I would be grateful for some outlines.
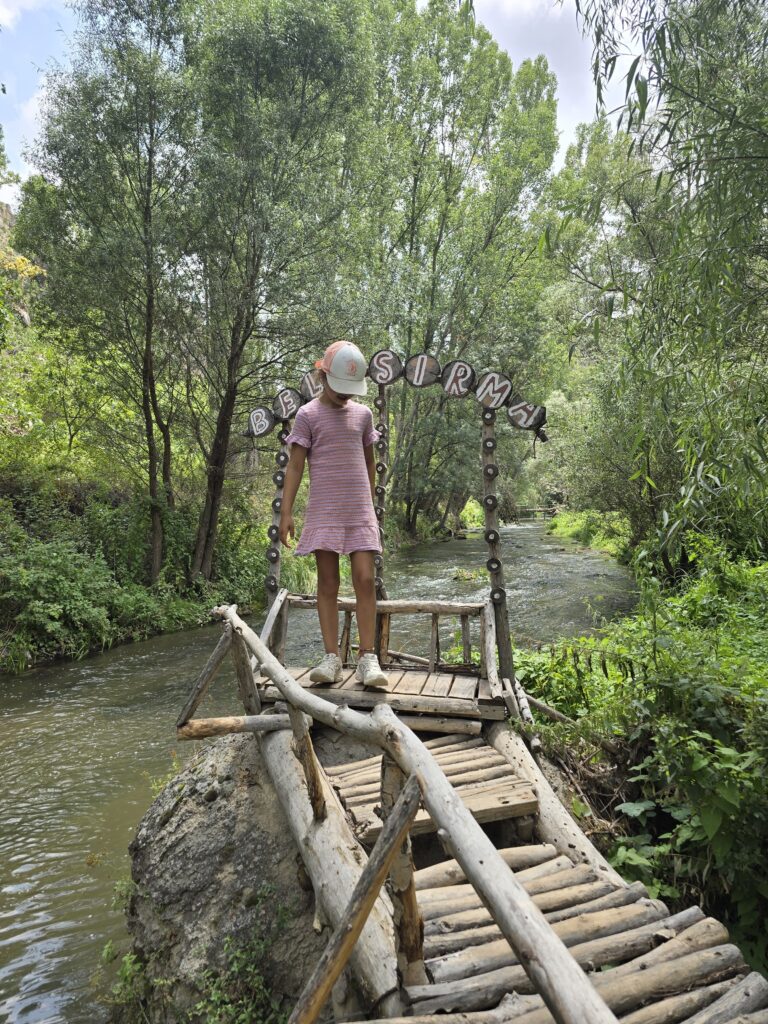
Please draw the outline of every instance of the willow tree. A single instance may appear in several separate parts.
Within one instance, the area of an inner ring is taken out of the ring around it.
[[[359,135],[363,134],[369,84],[370,46],[365,3],[346,0],[223,0],[204,11],[190,58],[200,99],[201,144],[195,164],[194,200],[203,227],[194,254],[200,304],[188,352],[189,366],[188,409],[206,463],[206,490],[192,557],[191,578],[212,574],[216,535],[234,426],[240,431],[255,388],[267,389],[264,373],[275,363],[278,371],[292,368],[290,323],[302,311],[312,307],[327,282],[344,244],[344,216],[350,198],[349,181]],[[285,383],[296,383],[291,373]]]
[[[594,39],[594,73],[599,88],[625,64],[627,101],[623,117],[635,151],[641,150],[654,165],[653,188],[666,201],[668,216],[653,226],[662,243],[649,262],[640,296],[619,285],[628,310],[621,373],[626,393],[641,392],[655,403],[655,416],[648,426],[651,443],[678,451],[684,472],[677,488],[662,495],[655,550],[671,568],[685,560],[684,536],[688,530],[711,532],[736,549],[764,557],[768,546],[768,321],[765,314],[768,280],[765,196],[768,183],[768,118],[764,99],[768,93],[768,14],[764,5],[753,0],[699,0],[681,5],[663,0],[618,3],[608,0],[578,0],[577,5]],[[648,489],[658,491],[658,484],[645,470],[642,443],[636,447],[634,473],[649,476]]]
[[[368,211],[369,253],[362,291],[377,295],[378,318],[371,340],[385,340],[406,357],[425,350],[444,363],[463,356],[476,366],[514,371],[518,387],[527,383],[518,375],[535,347],[536,333],[519,329],[527,317],[522,310],[536,302],[537,239],[528,222],[531,206],[542,189],[556,148],[554,82],[543,57],[524,62],[515,74],[509,59],[485,29],[449,0],[433,0],[421,9],[411,0],[399,0],[377,6],[387,30],[377,34],[378,55],[375,114],[377,152],[371,156],[380,169]],[[439,517],[438,504],[465,498],[476,461],[476,425],[465,404],[445,399],[438,387],[422,391],[401,390],[395,414],[394,498],[401,503],[406,528],[412,533],[423,510],[431,518]]]
[[[43,176],[27,182],[16,238],[49,270],[45,304],[58,325],[67,329],[70,343],[91,361],[108,389],[135,412],[134,428],[112,436],[113,456],[131,465],[141,451],[150,518],[148,576],[154,582],[161,571],[164,549],[164,518],[174,503],[172,425],[177,412],[181,367],[176,312],[185,288],[185,262],[188,245],[184,213],[189,189],[191,144],[194,139],[194,111],[185,77],[180,31],[180,8],[176,0],[149,0],[138,7],[132,0],[89,0],[78,5],[81,21],[71,65],[48,75],[40,136],[33,157]]]

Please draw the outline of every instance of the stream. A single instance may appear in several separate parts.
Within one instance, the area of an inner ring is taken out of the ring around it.
[[[190,686],[217,642],[219,625],[121,647],[84,660],[34,669],[18,677],[0,676],[0,723],[2,727],[2,782],[0,786],[0,1021],[10,1024],[53,1022],[103,1022],[108,1016],[99,969],[101,952],[109,940],[123,953],[128,944],[121,910],[113,906],[114,885],[130,876],[127,848],[140,818],[152,800],[152,780],[169,775],[175,754],[182,760],[194,753],[197,743],[177,745],[174,723]],[[629,611],[635,601],[632,575],[607,556],[546,534],[546,525],[539,521],[502,529],[501,540],[513,642],[524,647],[589,631],[596,624]],[[466,538],[418,545],[387,559],[385,577],[390,598],[483,599],[487,594],[486,547],[480,532]],[[321,653],[314,611],[291,614],[287,664],[310,663]],[[239,714],[233,674],[222,669],[198,715]],[[424,619],[413,618],[397,628],[397,648],[424,654]],[[451,640],[450,629],[441,639],[444,648]]]

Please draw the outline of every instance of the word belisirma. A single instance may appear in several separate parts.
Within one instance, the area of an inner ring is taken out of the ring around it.
[[[419,353],[408,358],[404,364],[394,351],[386,349],[375,353],[369,362],[367,374],[376,384],[388,387],[402,377],[413,387],[422,388],[438,384],[449,398],[465,398],[472,394],[484,409],[500,409],[506,406],[509,422],[516,428],[533,431],[540,440],[547,441],[543,428],[546,422],[546,408],[529,402],[514,393],[512,381],[503,373],[496,371],[486,372],[479,376],[470,364],[462,360],[452,360],[442,370],[436,358],[426,353]],[[319,396],[323,388],[319,369],[313,369],[303,375],[298,389],[286,387],[275,396],[271,406],[257,406],[250,414],[247,436],[257,438],[269,434],[277,423],[290,420],[303,404]]]

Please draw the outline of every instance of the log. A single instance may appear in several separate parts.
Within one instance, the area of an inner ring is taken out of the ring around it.
[[[321,769],[312,744],[309,728],[305,715],[298,709],[289,704],[288,711],[294,738],[294,752],[302,766],[313,811],[316,820],[322,820],[327,814],[321,775]]]
[[[454,734],[458,732],[466,735],[479,736],[482,730],[482,720],[465,720],[423,715],[399,715],[399,721],[415,732],[430,732]]]
[[[505,993],[513,990],[524,993],[531,992],[530,981],[519,966],[501,968],[497,970],[487,970],[481,953],[482,947],[476,947],[476,968],[472,977],[433,985],[410,985],[407,990],[417,1013],[482,1010],[495,1006]],[[679,930],[687,929],[688,913],[684,911],[662,921],[655,921],[619,935],[612,935],[571,946],[570,952],[577,963],[594,970],[609,964],[621,963],[629,969],[627,975],[620,975],[615,970],[611,972],[613,978],[635,976],[640,970],[625,963],[652,949],[661,949],[657,942],[674,938]]]
[[[652,1003],[621,1018],[621,1024],[676,1024],[710,1003],[713,1002],[737,983],[737,979],[730,979],[726,981],[696,989]]]
[[[462,655],[465,664],[471,664],[471,643],[469,623],[469,617],[465,614],[460,617],[462,640]]]
[[[223,717],[207,719],[193,719],[183,726],[177,728],[177,739],[182,740],[194,740],[237,733],[262,733],[291,728],[291,723],[288,715],[255,715],[231,717]]]
[[[444,885],[457,884],[466,881],[466,875],[457,861],[452,859],[435,865],[418,870],[415,874],[415,883],[417,890],[429,889]],[[517,871],[552,859],[556,854],[555,846],[548,844],[540,844],[526,847],[513,847],[497,851],[511,869]]]
[[[482,1010],[496,1005],[505,993],[513,990],[525,994],[534,990],[531,981],[519,965],[484,972],[481,957],[477,955],[478,966],[472,976],[429,986],[407,986],[407,992],[416,1013]],[[612,935],[571,946],[570,953],[576,962],[593,970],[605,965],[630,960],[657,946],[660,936],[674,937],[677,927],[682,927],[683,914],[635,928],[620,935]],[[477,951],[479,947],[473,947],[470,953]]]
[[[463,896],[474,894],[474,889],[469,883],[457,883],[421,890],[420,901],[424,907],[431,906]],[[517,870],[516,877],[524,885],[530,880],[538,879],[547,875],[553,875],[573,866],[567,857],[561,855],[553,857],[549,860],[522,870]]]
[[[378,655],[382,663],[387,661],[387,654],[389,647],[391,624],[391,614],[380,614],[379,618],[380,624],[378,639]]]
[[[647,899],[647,890],[642,882],[636,881],[624,888],[616,889],[601,897],[593,899],[582,904],[564,908],[557,911],[548,912],[546,916],[548,921],[553,924],[577,915],[629,904],[642,899]]]
[[[392,861],[389,880],[389,890],[393,906],[395,931],[398,949],[398,963],[405,984],[427,983],[424,961],[423,944],[424,928],[413,880],[414,871],[410,837],[406,832]],[[405,777],[394,761],[385,754],[382,759],[381,782],[381,804],[385,829],[404,790]]]
[[[761,975],[756,972],[752,972],[719,999],[689,1019],[685,1024],[725,1024],[738,1014],[748,1014],[752,1011],[761,1010],[768,1006],[768,981]]]
[[[348,961],[389,870],[399,853],[420,803],[420,792],[417,780],[412,776],[391,809],[388,819],[328,944],[304,988],[290,1016],[288,1024],[314,1024],[331,992]]]
[[[502,699],[504,695],[503,688],[498,669],[496,625],[494,606],[490,601],[485,601],[482,614],[484,625],[482,642],[484,649],[484,664],[492,698]]]
[[[614,935],[619,942],[622,932],[660,921],[666,915],[656,906],[635,904],[590,915],[585,915],[562,922],[553,929],[567,947],[575,946],[597,939]],[[476,973],[492,971],[504,967],[517,965],[518,961],[505,940],[501,939],[428,961],[428,969],[435,983],[453,981],[472,976]]]
[[[265,645],[270,646],[272,639],[272,633],[278,618],[289,595],[288,589],[282,588],[276,594],[262,628],[260,635],[260,639]]]
[[[231,607],[221,607],[215,612],[231,622],[256,656],[264,672],[275,684],[285,699],[317,720],[365,742],[373,743],[387,751],[407,774],[416,774],[423,794],[423,800],[442,838],[492,911],[496,921],[559,1024],[615,1024],[615,1017],[606,1007],[562,943],[552,932],[546,921],[445,777],[429,751],[417,737],[400,723],[387,704],[378,704],[368,716],[346,707],[333,705],[314,692],[305,690],[284,669]],[[275,742],[265,737],[264,743]]]
[[[482,738],[463,739],[463,737],[455,741],[450,737],[446,737],[446,741],[451,738],[451,742],[444,742],[441,746],[436,746],[433,741],[428,741],[427,749],[432,750],[437,763],[444,767],[449,764],[466,760],[468,752],[475,751],[471,756],[475,756],[479,750],[493,752]],[[346,784],[352,781],[370,777],[375,778],[380,770],[381,754],[358,761],[332,767],[328,769],[329,776]]]
[[[433,612],[431,620],[431,629],[428,666],[430,672],[434,672],[436,666],[439,662],[440,658],[439,639],[439,615]]]
[[[527,696],[523,688],[516,678],[509,680],[505,678],[501,683],[505,688],[509,687],[513,692],[519,708],[522,721],[531,727],[535,727],[535,723]]]
[[[247,715],[251,716],[258,715],[261,711],[261,701],[253,668],[251,664],[251,657],[241,637],[236,632],[233,636],[232,653],[238,684],[239,694]]]
[[[483,758],[481,768],[453,766],[443,769],[446,776],[455,787],[460,788],[480,782],[493,781],[507,777],[516,778],[510,766],[504,761]],[[368,782],[366,776],[366,781],[342,787],[346,800],[354,802],[367,802],[371,798],[377,796],[379,787],[374,782]]]
[[[594,847],[562,805],[528,750],[522,738],[503,724],[487,723],[486,734],[490,743],[509,760],[518,775],[529,780],[533,785],[539,800],[539,806],[536,828],[538,838],[542,841],[551,843],[562,853],[566,854],[573,860],[591,864],[598,877],[611,882],[614,888],[626,887],[627,883]]]
[[[764,1009],[753,1013],[745,1014],[741,1014],[737,1017],[732,1019],[728,1024],[768,1024],[768,1009]]]
[[[343,811],[327,781],[321,776],[327,813],[325,819],[317,821],[314,817],[302,769],[292,751],[292,735],[285,730],[260,737],[263,757],[291,832],[313,886],[317,901],[325,919],[335,928],[367,862],[366,854],[353,835]],[[383,891],[374,905],[351,956],[351,965],[362,996],[367,1005],[387,1015],[404,1012],[398,992],[399,986],[391,906],[388,896]]]
[[[566,870],[554,874],[536,878],[525,882],[521,881],[529,895],[534,895],[564,889],[594,881],[594,875],[588,865],[570,865]],[[425,920],[429,921],[455,914],[464,911],[478,909],[482,907],[479,897],[471,886],[451,887],[452,889],[468,889],[464,894],[453,897],[421,901]]]
[[[340,657],[343,664],[347,664],[349,660],[350,655],[352,616],[352,611],[346,610],[344,613],[344,619],[339,649]]]
[[[712,984],[730,977],[742,970],[744,961],[737,946],[723,945],[653,966],[645,971],[636,971],[629,977],[616,976],[616,972],[612,970],[594,975],[594,987],[613,1011],[618,1014],[625,1014],[645,1003],[692,989],[700,984]],[[552,1024],[554,1018],[544,1007],[515,1018],[516,1024]]]
[[[177,729],[183,726],[191,719],[205,695],[213,679],[230,650],[232,643],[232,628],[230,623],[226,623],[223,633],[202,671],[192,687],[188,697],[176,722]]]
[[[377,611],[382,613],[401,614],[432,614],[460,616],[464,614],[471,616],[480,616],[484,604],[477,602],[455,602],[439,600],[401,600],[389,599],[377,602]],[[289,595],[288,602],[291,607],[309,609],[314,609],[317,605],[317,597],[307,595]],[[345,611],[354,611],[356,607],[356,600],[352,598],[338,598],[338,609]]]

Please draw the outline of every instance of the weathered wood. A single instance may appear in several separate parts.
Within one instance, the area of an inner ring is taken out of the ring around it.
[[[613,886],[604,880],[597,881],[537,894],[531,897],[532,902],[543,913],[566,907],[572,907],[611,893]],[[457,930],[487,925],[494,919],[486,908],[476,908],[447,915],[439,921],[439,930]],[[433,924],[437,927],[437,923],[429,921],[425,926],[428,933],[431,933]]]
[[[285,730],[260,737],[263,757],[290,830],[313,886],[317,901],[325,919],[335,928],[367,862],[367,857],[351,831],[345,814],[327,781],[321,776],[327,812],[325,819],[319,821],[315,819],[309,799],[303,770],[292,752],[292,735]],[[374,905],[351,956],[351,965],[362,996],[368,1006],[379,1006],[379,1012],[389,1015],[403,1012],[398,990],[398,976],[390,899],[383,891]]]
[[[504,715],[504,709],[486,705],[480,707],[475,700],[468,699],[436,698],[393,693],[382,691],[371,692],[366,690],[351,691],[347,689],[302,687],[306,693],[322,694],[324,701],[334,704],[347,706],[352,702],[359,708],[366,709],[385,704],[397,711],[431,714],[441,717],[448,715],[455,715],[461,717],[500,720]],[[282,699],[279,687],[269,686],[261,692],[262,700],[267,701]]]
[[[490,572],[491,592],[500,595],[500,600],[494,601],[490,607],[491,617],[494,622],[494,655],[492,664],[498,667],[498,677],[514,678],[514,671],[512,649],[510,635],[504,571],[498,541],[494,540],[488,543],[489,556],[498,562],[497,568]],[[493,417],[487,417],[483,414],[482,441],[481,447],[483,474],[483,504],[486,535],[491,531],[497,536],[499,528],[496,505],[489,506],[488,501],[494,493],[496,485],[493,477],[485,471],[494,464],[495,456],[494,449],[485,442],[495,441],[495,422]],[[514,714],[514,705],[510,701],[510,714]]]
[[[426,806],[452,853],[493,912],[494,917],[559,1024],[614,1024],[615,1020],[559,939],[554,935],[540,912],[504,862],[420,740],[400,723],[387,704],[378,704],[370,715],[363,715],[347,707],[336,707],[296,682],[231,608],[223,607],[216,611],[240,632],[259,661],[263,670],[275,683],[285,699],[317,720],[365,742],[372,742],[386,750],[405,772],[417,774]]]
[[[484,624],[482,640],[484,651],[485,676],[488,680],[492,697],[496,699],[502,699],[504,695],[501,680],[498,669],[497,638],[494,605],[488,600],[484,605],[482,615],[482,620]]]
[[[439,616],[436,614],[432,614],[431,623],[431,627],[428,668],[430,672],[434,672],[436,666],[439,662],[440,658],[439,643]]]
[[[238,684],[239,695],[247,715],[252,716],[258,715],[261,711],[261,701],[258,691],[257,683],[251,663],[251,657],[241,637],[235,633],[232,639],[232,653]]]
[[[629,904],[642,899],[647,899],[648,895],[646,888],[642,882],[636,881],[627,886],[614,889],[603,896],[587,901],[583,904],[575,905],[546,913],[547,920],[552,924],[583,913],[592,912]]]
[[[232,644],[232,628],[230,623],[226,623],[221,637],[203,669],[191,689],[186,702],[176,721],[176,728],[184,726],[191,718],[204,698],[212,681],[231,648]]]
[[[590,915],[584,915],[566,921],[554,926],[553,930],[568,947],[615,935],[617,943],[621,943],[621,933],[662,920],[666,916],[663,910],[653,904],[643,905],[636,904]],[[430,975],[435,983],[454,981],[508,966],[514,966],[519,962],[506,941],[499,939],[477,947],[473,946],[456,953],[437,958],[429,958],[428,965]]]
[[[451,859],[415,872],[415,883],[417,890],[424,890],[452,884],[458,884],[466,881],[466,875],[456,860]],[[526,847],[513,847],[496,851],[513,871],[518,871],[551,859],[556,855],[555,847],[550,844],[540,844]]]
[[[490,756],[484,755],[468,761],[462,760],[447,762],[442,766],[446,775],[454,786],[459,787],[481,781],[488,781],[514,775],[513,770],[506,760],[499,756]],[[379,791],[379,780],[369,773],[350,779],[343,788],[347,798],[358,799],[368,796],[377,796]]]
[[[397,715],[402,724],[415,731],[446,733],[453,734],[457,732],[473,736],[480,736],[482,729],[482,722],[478,720],[462,720],[423,715],[419,716],[401,715]]]
[[[275,625],[289,595],[287,588],[281,588],[275,596],[261,630],[260,637],[263,643],[270,647],[272,640],[272,635]]]
[[[768,1006],[768,981],[761,975],[756,972],[752,972],[718,1000],[696,1014],[688,1020],[685,1024],[725,1024],[738,1014],[748,1014],[756,1010],[761,1010]]]
[[[481,972],[481,967],[472,977],[429,986],[408,986],[407,991],[417,1013],[448,1011],[465,1011],[485,1009],[495,1005],[506,992],[514,990],[525,994],[534,990],[530,979],[519,965]],[[612,935],[571,946],[570,953],[576,962],[593,970],[607,964],[628,961],[656,947],[661,936],[674,937],[677,931],[685,927],[685,915],[676,915],[661,921],[656,921],[624,932],[619,936]]]
[[[742,970],[744,962],[739,949],[732,945],[722,945],[650,967],[645,971],[635,971],[629,977],[618,975],[614,970],[594,974],[594,987],[611,1009],[618,1014],[625,1014],[647,1002],[679,993],[701,984],[712,984],[728,978]],[[554,1019],[548,1010],[542,1008],[515,1018],[517,1024],[552,1024]]]
[[[417,613],[461,616],[463,614],[471,616],[480,616],[484,604],[477,602],[456,602],[437,600],[399,600],[389,599],[377,602],[377,611],[395,614],[419,614]],[[317,600],[316,596],[300,595],[289,595],[288,601],[291,607],[315,609],[317,605]],[[356,607],[356,599],[348,598],[339,598],[338,603],[340,611],[349,610],[354,611]]]
[[[520,712],[520,716],[523,722],[532,727],[535,727],[535,723],[526,693],[515,677],[511,680],[503,679],[503,686],[508,687],[512,690]]]
[[[289,704],[288,711],[294,738],[294,751],[302,766],[315,819],[319,821],[325,818],[327,811],[321,776],[321,769],[314,751],[309,728],[305,715],[297,708]]]
[[[391,810],[379,841],[375,846],[328,944],[298,999],[289,1019],[289,1024],[314,1024],[331,992],[334,984],[346,965],[376,900],[382,885],[407,836],[409,826],[419,806],[420,792],[417,778],[411,776]]]
[[[676,1024],[687,1019],[687,1017],[713,1002],[737,983],[737,979],[729,979],[712,985],[705,986],[660,1000],[622,1017],[621,1024]]]
[[[350,657],[352,618],[352,610],[344,610],[344,618],[339,650],[342,663],[347,664]]]
[[[285,654],[287,638],[289,607],[287,599],[281,607],[273,632],[273,638],[270,650],[281,664],[285,662]]]
[[[398,961],[404,985],[427,983],[424,961],[423,945],[424,929],[413,879],[414,871],[410,838],[406,832],[391,863],[388,887],[393,905],[395,930],[398,948]],[[405,776],[395,762],[386,754],[382,757],[381,774],[381,805],[385,828],[404,789]]]
[[[506,727],[493,724],[489,725],[486,731],[489,742],[509,760],[518,775],[529,780],[535,788],[539,801],[539,806],[536,829],[539,840],[553,844],[558,850],[574,859],[591,865],[598,876],[611,882],[614,887],[625,887],[627,883],[608,863],[583,833],[578,825],[565,809],[557,797],[519,735]]]
[[[458,760],[466,759],[467,755],[472,756],[480,750],[492,751],[482,738],[461,739],[436,746],[433,741],[429,741],[424,745],[432,751],[437,762],[442,766],[447,766]],[[345,784],[349,784],[367,779],[378,780],[380,775],[381,753],[371,757],[328,768],[327,772],[329,776]],[[451,735],[444,739],[454,739]]]
[[[741,1014],[737,1017],[732,1019],[728,1024],[768,1024],[768,1009],[764,1009],[753,1013]]]
[[[387,613],[379,613],[378,650],[379,660],[383,663],[388,661],[388,655],[390,638],[391,620],[391,615]]]
[[[181,740],[196,740],[208,737],[221,736],[236,733],[257,733],[270,732],[291,727],[289,715],[273,714],[275,715],[255,715],[201,719],[193,719],[177,729],[177,738]]]
[[[471,664],[471,646],[469,620],[467,614],[460,617],[462,640],[462,655],[465,664]]]

